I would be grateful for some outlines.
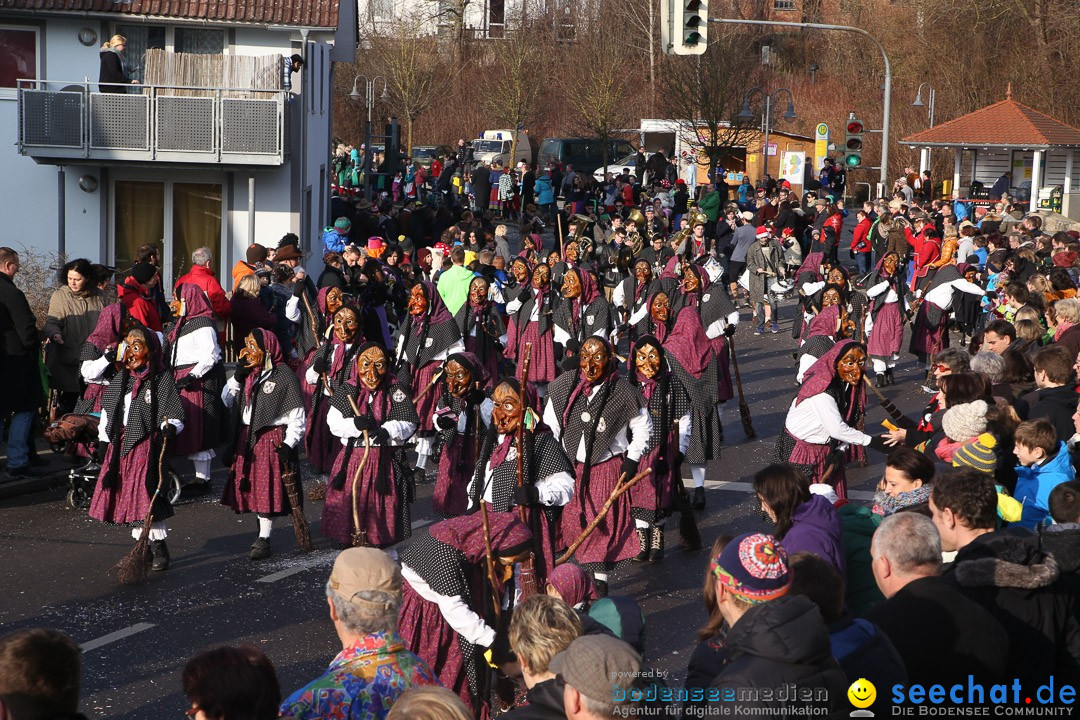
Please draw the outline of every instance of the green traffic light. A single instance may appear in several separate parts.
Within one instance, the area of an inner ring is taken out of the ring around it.
[[[845,157],[845,164],[849,167],[853,168],[859,166],[861,162],[861,159],[859,155],[852,154]]]

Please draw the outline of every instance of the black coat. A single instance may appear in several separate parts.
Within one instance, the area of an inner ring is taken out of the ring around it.
[[[903,660],[911,683],[942,684],[947,687],[954,682],[965,682],[969,672],[986,684],[1002,681],[1006,673],[1009,649],[1009,637],[994,616],[979,604],[966,597],[941,577],[933,576],[912,581],[893,596],[868,610],[864,617],[878,626],[890,639]]]
[[[848,712],[845,694],[849,685],[841,668],[832,656],[829,633],[816,605],[807,596],[789,596],[754,606],[735,622],[727,634],[726,668],[712,682],[711,687],[738,691],[744,688],[775,688],[792,684],[799,688],[826,689],[828,716],[847,717]],[[754,716],[781,718],[785,703],[762,701],[744,705],[755,709]],[[774,710],[772,714],[757,712],[766,708]],[[807,703],[806,706],[822,707],[821,703]]]
[[[1024,529],[1010,529],[982,535],[959,551],[953,563],[946,567],[943,576],[953,587],[991,612],[1009,635],[1011,646],[1007,677],[1018,677],[1025,686],[1045,682],[1045,678],[1054,674],[1055,681],[1074,685],[1080,683],[1080,625],[1077,602],[1080,597],[1080,578],[1071,575],[1061,576],[1057,561],[1040,550],[1037,535]]]
[[[1018,414],[1024,420],[1047,418],[1054,426],[1059,440],[1068,440],[1075,432],[1072,416],[1076,411],[1079,398],[1074,382],[1059,387],[1039,389],[1020,398],[1015,405]]]
[[[1062,573],[1076,573],[1080,568],[1080,523],[1060,523],[1039,528],[1039,534],[1040,546],[1043,551],[1053,555]]]
[[[130,81],[124,68],[123,62],[119,54],[111,50],[104,50],[99,53],[100,60],[99,83],[113,83],[128,84]],[[123,87],[102,85],[98,87],[101,92],[126,93],[127,89]]]
[[[848,679],[866,678],[877,688],[881,688],[870,710],[885,716],[890,713],[889,693],[885,691],[897,684],[908,685],[908,677],[903,660],[893,644],[880,628],[864,618],[856,619],[846,616],[835,621],[829,625],[832,653]]]
[[[528,705],[514,709],[500,716],[508,720],[564,720],[565,716],[563,697],[563,691],[554,678],[538,683],[526,693]]]
[[[334,267],[326,264],[318,279],[317,283],[318,289],[336,287],[346,292],[348,283],[343,269]]]
[[[33,411],[41,405],[43,398],[38,360],[40,345],[35,317],[24,294],[7,274],[0,273],[0,374],[6,385],[5,392],[0,393],[0,413]]]

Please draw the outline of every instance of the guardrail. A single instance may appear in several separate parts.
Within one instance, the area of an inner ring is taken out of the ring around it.
[[[18,147],[21,154],[43,160],[85,160],[256,165],[282,165],[287,157],[288,119],[288,91],[242,88],[206,88],[158,85],[112,85],[95,83],[19,80],[18,85]],[[107,87],[117,90],[100,92]]]

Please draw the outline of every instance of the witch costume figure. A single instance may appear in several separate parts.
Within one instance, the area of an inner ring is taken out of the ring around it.
[[[641,458],[634,474],[651,467],[652,473],[632,487],[629,494],[640,549],[634,560],[656,562],[664,556],[664,524],[678,503],[680,489],[674,483],[682,483],[680,468],[692,435],[691,400],[682,384],[666,365],[663,346],[655,337],[644,336],[635,342],[628,363],[629,378],[645,398],[652,425],[645,453]]]
[[[477,450],[490,422],[491,404],[482,388],[487,382],[486,370],[472,352],[454,353],[447,359],[435,414],[435,423],[441,435],[442,447],[439,460],[438,473],[432,501],[434,512],[446,517],[461,515],[467,512],[469,500],[467,487],[476,462]]]
[[[875,373],[875,383],[878,388],[894,384],[893,370],[898,360],[903,338],[905,285],[901,272],[900,258],[895,252],[888,252],[877,264],[873,278],[867,291],[870,302],[866,324],[868,336],[867,350]]]
[[[535,410],[535,394],[527,390],[522,403],[521,384],[515,378],[504,378],[492,394],[492,422],[487,431],[475,470],[468,484],[469,511],[478,510],[481,498],[494,513],[515,512],[515,507],[525,507],[527,524],[537,542],[537,564],[534,568],[537,586],[541,588],[547,574],[554,566],[554,553],[558,544],[560,511],[571,499],[574,488],[573,466],[567,458],[560,443],[541,422]],[[518,448],[517,435],[520,427],[523,452],[521,483],[518,487]]]
[[[344,303],[342,289],[337,287],[327,287],[319,290],[315,305],[309,314],[305,307],[301,314],[296,333],[295,345],[299,356],[298,374],[308,416],[312,416],[312,399],[316,393],[315,382],[309,382],[307,370],[311,365],[315,352],[324,345],[335,313]]]
[[[673,316],[671,312],[671,294],[663,289],[656,288],[649,296],[644,306],[637,311],[630,317],[632,341],[649,334],[662,342],[666,339],[671,326],[669,319]]]
[[[593,272],[580,268],[567,270],[560,289],[562,300],[554,310],[554,343],[564,348],[564,355],[560,357],[560,362],[567,362],[570,367],[576,366],[578,353],[583,342],[590,337],[598,337],[605,340],[609,338],[612,326],[611,306],[601,293]]]
[[[91,414],[99,412],[104,391],[116,371],[116,359],[117,349],[127,333],[138,324],[122,303],[118,302],[106,306],[100,313],[94,329],[86,339],[80,353],[80,374],[87,387],[72,411],[76,414]]]
[[[314,353],[304,379],[315,391],[310,404],[305,442],[305,447],[309,464],[316,473],[324,475],[330,472],[341,450],[341,444],[330,433],[326,423],[326,419],[334,392],[349,376],[362,340],[360,332],[360,319],[355,307],[341,305],[336,308],[332,320],[330,339],[322,344]],[[331,300],[328,305],[335,305]],[[328,295],[330,301],[333,295]]]
[[[618,374],[613,361],[610,345],[600,338],[590,337],[581,345],[579,371],[563,373],[551,386],[543,420],[562,445],[567,457],[575,462],[576,484],[572,500],[564,509],[561,525],[563,543],[568,546],[576,540],[611,495],[621,476],[632,477],[646,448],[652,425],[645,399],[629,381]],[[594,574],[602,594],[606,593],[608,573],[636,555],[639,551],[628,494],[623,494],[612,506],[605,520],[581,545],[577,552],[578,562]]]
[[[955,304],[978,302],[986,292],[978,285],[966,280],[955,265],[948,265],[938,270],[930,281],[925,291],[919,290],[915,295],[921,301],[914,321],[909,351],[923,363],[927,363],[934,356],[949,345],[948,321]]]
[[[426,280],[414,285],[410,293],[407,307],[409,318],[399,337],[395,358],[396,375],[401,385],[411,389],[411,400],[420,419],[417,431],[416,450],[417,454],[416,473],[422,477],[433,449],[435,427],[433,423],[435,406],[438,396],[433,390],[434,377],[450,354],[465,350],[459,327],[445,306],[434,284]]]
[[[330,431],[339,438],[343,448],[333,468],[323,510],[322,529],[324,535],[342,544],[386,548],[409,537],[411,533],[410,510],[414,487],[405,466],[403,445],[416,431],[421,422],[407,390],[390,372],[390,355],[382,345],[368,342],[361,347],[347,381],[336,389],[327,419]]]
[[[552,251],[556,259],[555,262],[551,263],[551,254],[549,254],[549,263],[551,266],[551,282],[553,287],[557,289],[561,289],[563,281],[567,272],[581,268],[580,255],[580,249],[577,242],[572,241],[565,243],[561,257],[556,249]]]
[[[490,296],[488,280],[479,276],[472,279],[469,289],[468,298],[455,317],[467,350],[475,356],[486,372],[484,390],[490,390],[500,373],[500,366],[503,359],[503,349],[508,339],[500,316]]]
[[[533,551],[533,535],[512,513],[490,514],[489,535],[497,585],[493,589],[486,570],[486,544],[481,512],[438,522],[401,553],[403,588],[403,598],[399,618],[399,631],[407,647],[430,666],[442,685],[458,695],[478,718],[489,716],[489,669],[482,655],[495,643],[497,624],[494,609],[497,596],[500,607],[509,608],[515,596],[514,577],[515,564],[527,560]]]
[[[689,445],[685,452],[685,462],[690,468],[694,487],[692,505],[694,510],[704,510],[706,502],[704,486],[707,462],[720,457],[723,437],[717,405],[717,386],[718,362],[695,309],[687,306],[680,310],[672,323],[665,317],[657,329],[671,324],[671,329],[664,337],[654,336],[662,342],[667,366],[686,390],[690,398],[691,428]],[[681,482],[681,475],[674,475],[674,482]]]
[[[185,433],[169,446],[170,456],[185,456],[194,462],[195,486],[208,493],[210,487],[210,467],[222,434],[223,411],[220,398],[225,382],[225,373],[212,308],[204,291],[196,285],[185,283],[178,286],[176,297],[170,306],[177,320],[167,334],[165,356],[172,371],[185,413]]]
[[[244,339],[244,347],[239,353],[237,370],[222,392],[223,405],[232,410],[235,444],[229,473],[221,503],[230,507],[237,513],[257,513],[259,528],[248,558],[253,561],[269,557],[272,551],[269,541],[273,518],[291,514],[292,506],[284,479],[286,473],[293,474],[298,503],[303,501],[300,483],[298,448],[304,434],[305,412],[299,381],[285,360],[276,336],[270,331],[256,328]]]
[[[870,446],[882,452],[887,451],[884,441],[856,429],[865,412],[865,392],[862,376],[866,355],[865,346],[853,340],[846,339],[839,342],[810,368],[796,397],[789,408],[784,425],[774,448],[773,462],[790,464],[803,473],[810,483],[827,483],[833,486],[839,499],[847,498],[845,467],[846,451],[853,446]]]
[[[622,280],[615,288],[612,294],[612,305],[621,315],[619,319],[618,346],[627,350],[634,339],[635,325],[648,315],[649,304],[653,294],[659,290],[660,285],[653,275],[652,268],[647,260],[639,259],[633,265],[633,275]]]
[[[153,571],[168,569],[170,558],[166,543],[167,531],[166,520],[175,513],[165,491],[155,494],[160,482],[162,442],[172,443],[184,428],[184,411],[171,372],[164,369],[160,345],[156,333],[138,326],[128,333],[117,354],[120,367],[103,394],[98,434],[102,466],[89,511],[90,517],[108,523],[133,524],[132,537],[138,541],[145,518],[149,511],[152,522],[149,536]]]
[[[515,299],[507,303],[506,310],[513,324],[513,356],[516,363],[516,377],[522,379],[524,353],[527,346],[531,346],[528,381],[536,385],[538,394],[542,397],[546,394],[547,384],[555,379],[557,373],[552,319],[554,303],[554,298],[550,288],[550,267],[541,263],[532,272],[530,284],[522,290]]]
[[[709,340],[717,361],[717,411],[722,420],[723,405],[734,396],[730,367],[730,354],[727,338],[735,334],[739,320],[739,313],[721,287],[711,288],[708,274],[695,264],[687,263],[683,268],[681,291],[675,298],[673,309],[676,316],[682,308],[688,306],[696,309],[706,336]]]

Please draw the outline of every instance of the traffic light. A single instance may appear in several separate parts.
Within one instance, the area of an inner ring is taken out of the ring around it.
[[[704,0],[661,0],[662,49],[666,54],[687,55],[699,55],[705,52],[707,45],[708,1]]]
[[[862,122],[855,117],[854,113],[850,114],[846,128],[845,153],[844,164],[847,169],[854,169],[860,167],[863,147],[863,137],[864,127]]]

